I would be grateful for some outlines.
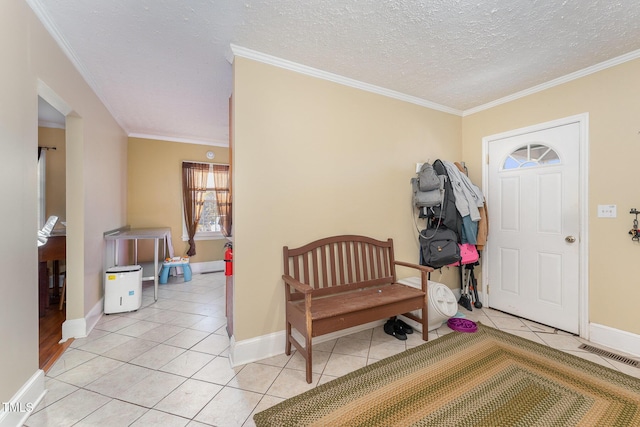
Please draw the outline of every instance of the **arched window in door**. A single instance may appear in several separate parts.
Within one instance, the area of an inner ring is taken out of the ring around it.
[[[530,143],[526,145],[518,148],[508,155],[502,166],[502,170],[510,170],[514,169],[544,166],[561,163],[560,162],[559,154],[551,148],[543,144],[537,143]]]

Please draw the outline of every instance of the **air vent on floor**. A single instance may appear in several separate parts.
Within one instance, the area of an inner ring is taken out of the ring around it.
[[[580,348],[599,355],[605,357],[609,358],[628,365],[635,367],[639,367],[640,361],[629,358],[621,355],[586,344],[583,344],[578,347]]]

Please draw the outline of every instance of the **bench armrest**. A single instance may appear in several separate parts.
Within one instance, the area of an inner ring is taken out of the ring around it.
[[[282,275],[282,279],[283,279],[286,285],[289,285],[295,288],[295,290],[304,294],[308,294],[312,293],[313,289],[313,288],[308,285],[301,282],[288,275]]]
[[[413,268],[420,270],[424,272],[429,273],[434,271],[434,268],[427,266],[420,265],[416,264],[408,263],[400,261],[394,261],[395,265],[396,265]]]

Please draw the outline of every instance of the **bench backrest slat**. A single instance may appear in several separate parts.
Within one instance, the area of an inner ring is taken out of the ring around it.
[[[382,264],[382,255],[381,251],[377,248],[375,248],[375,254],[376,255],[372,254],[372,259],[375,255],[376,266],[377,270],[377,275],[382,275],[383,273],[384,266]]]
[[[395,272],[392,240],[382,241],[363,236],[346,235],[327,238],[316,241],[296,249],[283,248],[284,258],[284,273],[312,287],[317,295],[328,294],[334,291],[337,286],[342,289],[376,285],[395,281]]]
[[[353,251],[353,262],[351,265],[355,273],[355,281],[359,283],[362,279],[361,280],[360,267],[360,262],[361,262],[358,249],[358,245],[354,242],[351,246],[351,250]]]
[[[369,270],[371,273],[371,277],[376,277],[376,259],[375,257],[379,251],[376,249],[371,245],[367,245],[369,248],[369,255],[367,258],[369,261]],[[380,272],[379,270],[377,276],[380,276]]]
[[[345,259],[343,247],[342,245],[337,245],[338,252],[338,256],[340,279],[335,283],[346,283],[344,265],[345,267]]]
[[[322,278],[322,287],[328,287],[330,284],[330,278],[328,275],[329,267],[330,267],[327,263],[327,249],[329,248],[320,248],[321,262],[322,270],[321,268]]]
[[[330,266],[329,266],[331,274],[331,283],[337,283],[338,278],[337,271],[335,252],[335,245],[331,245],[329,246],[330,258]]]
[[[321,287],[321,282],[319,281],[318,260],[318,249],[317,249],[310,251],[310,255],[312,259],[313,277],[313,283],[316,283],[318,287]]]
[[[299,262],[299,257],[295,256],[297,257],[293,257],[293,263],[292,261],[293,267],[293,277],[300,277]],[[288,265],[284,268],[288,267]],[[288,274],[288,272],[285,273]]]

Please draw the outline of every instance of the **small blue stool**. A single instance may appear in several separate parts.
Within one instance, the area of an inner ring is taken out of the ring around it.
[[[188,258],[186,261],[182,260],[176,261],[164,261],[160,275],[159,282],[161,284],[166,284],[168,280],[168,276],[171,268],[179,267],[183,267],[183,274],[185,282],[191,281],[192,277],[192,272],[189,263]]]

